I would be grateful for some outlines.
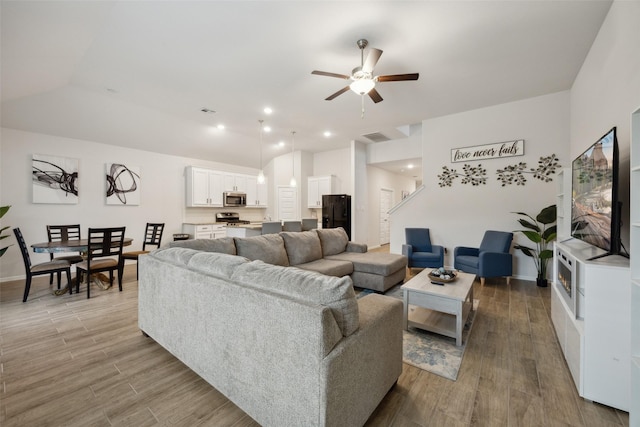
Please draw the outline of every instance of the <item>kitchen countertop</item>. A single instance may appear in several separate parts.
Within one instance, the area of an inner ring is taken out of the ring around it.
[[[253,230],[262,230],[262,225],[260,224],[256,224],[253,223],[249,224],[243,224],[235,225],[231,227],[227,227],[230,228],[241,228]]]

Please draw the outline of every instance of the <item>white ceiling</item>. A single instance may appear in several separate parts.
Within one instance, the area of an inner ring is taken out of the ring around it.
[[[400,127],[434,117],[564,90],[570,88],[610,6],[611,1],[329,1],[1,1],[2,126],[17,129],[259,168],[259,118],[274,129],[264,137],[265,161],[292,148],[275,148],[276,141],[290,143],[295,129],[295,148],[315,152],[347,147],[351,140],[370,142],[361,135],[379,132],[397,139]],[[385,101],[376,104],[365,98],[365,117],[361,119],[361,98],[350,91],[329,102],[323,99],[346,85],[344,80],[310,74],[312,69],[347,74],[361,62],[356,40],[366,37],[370,46],[385,51],[376,66],[374,75],[420,72],[419,81],[379,83],[376,87]],[[268,117],[261,110],[268,105],[275,111]],[[213,115],[200,112],[203,107],[217,111]],[[326,129],[334,133],[329,139],[322,135]],[[225,124],[226,130],[215,129],[216,124]]]

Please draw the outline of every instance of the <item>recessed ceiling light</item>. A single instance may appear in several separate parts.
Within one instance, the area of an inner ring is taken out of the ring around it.
[[[268,115],[272,114],[273,111],[272,108],[269,107],[265,107],[263,111],[264,111],[264,113]]]
[[[411,169],[415,166],[413,164],[409,164],[406,166],[410,169]]]
[[[271,132],[271,130],[272,130],[270,126],[264,126],[263,130],[265,131],[263,132]]]
[[[222,130],[226,129],[224,128],[226,127],[222,124],[218,124],[217,127],[217,129]]]
[[[284,141],[280,141],[278,144],[278,147],[283,147],[285,146],[285,142]]]
[[[325,131],[324,134],[325,137],[329,137],[333,134],[329,131]]]

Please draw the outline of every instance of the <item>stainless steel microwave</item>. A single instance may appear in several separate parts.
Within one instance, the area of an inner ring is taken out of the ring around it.
[[[223,206],[228,207],[246,207],[246,194],[238,192],[223,192]]]

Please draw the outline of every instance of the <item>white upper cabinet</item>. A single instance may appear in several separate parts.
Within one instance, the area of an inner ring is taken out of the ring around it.
[[[335,176],[331,175],[330,176],[308,177],[308,208],[322,208],[322,196],[328,194],[334,194],[336,190]]]
[[[246,200],[248,208],[266,208],[268,196],[267,185],[266,180],[263,184],[259,183],[256,176],[247,176],[246,181],[246,193],[247,197]]]
[[[186,203],[187,207],[219,207],[223,206],[223,188],[222,190],[223,178],[222,173],[217,171],[189,166],[186,169]]]
[[[224,191],[229,192],[238,192],[247,193],[247,175],[238,174],[234,174],[224,173]]]
[[[259,185],[256,176],[230,173],[191,166],[187,166],[186,171],[186,207],[223,207],[223,192],[237,192],[246,193],[247,197],[247,207],[260,208],[267,208],[268,198],[268,191],[266,182]]]

